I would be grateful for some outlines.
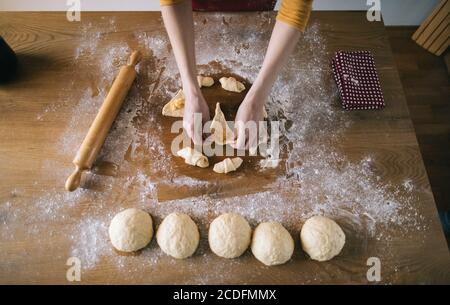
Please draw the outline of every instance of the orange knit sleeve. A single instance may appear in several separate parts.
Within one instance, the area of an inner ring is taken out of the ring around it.
[[[178,4],[184,1],[185,0],[160,0],[160,5],[163,6],[168,6]]]
[[[281,6],[277,16],[277,20],[284,22],[294,27],[302,32],[305,30],[310,14],[312,7],[313,0],[282,0]]]

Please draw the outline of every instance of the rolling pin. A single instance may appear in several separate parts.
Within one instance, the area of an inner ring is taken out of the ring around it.
[[[135,66],[141,60],[141,53],[138,51],[134,51],[129,58],[127,65],[122,66],[96,116],[73,161],[75,168],[74,172],[66,179],[65,187],[67,191],[73,191],[79,187],[83,171],[90,169],[97,156],[116,117],[129,90],[136,76]]]

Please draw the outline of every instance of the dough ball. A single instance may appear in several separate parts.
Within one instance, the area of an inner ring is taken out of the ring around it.
[[[290,234],[281,224],[274,222],[268,222],[266,223],[262,223],[258,225],[254,232],[251,247],[251,249],[255,257],[264,264],[269,266],[282,264],[288,261],[292,256],[294,249],[294,241]]]
[[[303,250],[313,259],[319,261],[326,261],[331,259],[340,253],[345,243],[345,235],[343,231],[335,221],[323,216],[313,216],[306,221],[301,230],[300,237]]]
[[[181,213],[172,213],[165,217],[165,218],[160,225],[156,234],[157,242],[163,252],[175,258],[182,259],[189,257],[195,252],[199,243],[199,232],[197,226],[194,222],[188,215]]]
[[[211,250],[218,256],[226,258],[233,258],[241,256],[246,250],[250,244],[251,238],[251,228],[247,221],[241,215],[230,213],[225,213],[214,219],[210,225],[208,237]]]
[[[115,215],[110,224],[109,229],[109,236],[112,244],[117,250],[125,252],[132,252],[143,248],[151,241],[153,234],[152,218],[148,213],[142,210],[134,208],[129,208]]]

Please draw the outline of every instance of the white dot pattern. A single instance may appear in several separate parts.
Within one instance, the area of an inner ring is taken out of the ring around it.
[[[370,51],[337,51],[332,61],[332,68],[334,77],[338,87],[344,109],[349,110],[364,109],[362,110],[375,109],[382,109],[385,105],[384,99],[378,75],[376,69],[374,59]]]

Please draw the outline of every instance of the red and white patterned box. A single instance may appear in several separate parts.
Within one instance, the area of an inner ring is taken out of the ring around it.
[[[332,60],[332,68],[335,80],[337,84],[340,94],[343,108],[348,110],[363,109],[379,109],[384,108],[385,104],[383,95],[373,56],[369,51],[337,51]]]

